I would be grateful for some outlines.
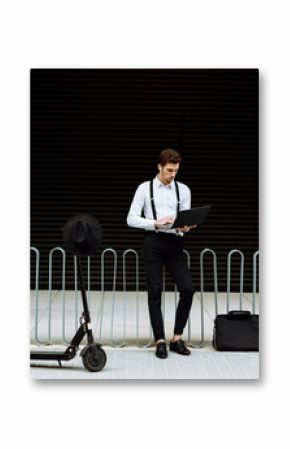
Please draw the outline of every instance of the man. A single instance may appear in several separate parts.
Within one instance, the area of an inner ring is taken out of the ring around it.
[[[150,319],[156,344],[156,356],[163,359],[167,358],[167,352],[163,320],[161,310],[162,280],[162,268],[165,263],[177,286],[180,296],[175,318],[174,333],[169,346],[170,350],[188,356],[190,352],[182,339],[183,330],[188,319],[194,292],[191,276],[187,264],[186,257],[183,251],[183,235],[196,225],[175,229],[171,228],[178,211],[190,209],[191,205],[191,194],[189,188],[184,184],[175,181],[181,160],[180,154],[170,148],[161,152],[158,159],[158,174],[154,180],[142,183],[137,189],[127,217],[127,224],[132,227],[146,229],[144,245],[144,260],[148,293],[148,302]]]

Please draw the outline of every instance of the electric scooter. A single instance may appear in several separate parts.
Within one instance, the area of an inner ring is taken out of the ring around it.
[[[83,311],[79,321],[80,321],[80,326],[70,343],[64,352],[57,351],[44,352],[46,351],[34,351],[30,353],[30,360],[57,360],[61,368],[61,362],[70,360],[76,356],[80,344],[85,336],[87,336],[87,345],[81,350],[80,355],[82,359],[84,367],[89,371],[93,372],[97,372],[103,369],[107,360],[105,351],[101,347],[101,345],[94,342],[91,324],[91,321],[86,292],[85,290],[81,258],[78,254],[77,259],[78,275],[82,298],[83,306]]]

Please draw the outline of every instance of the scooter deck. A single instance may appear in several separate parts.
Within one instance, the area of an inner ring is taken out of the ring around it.
[[[54,352],[50,351],[44,352],[36,352],[36,351],[30,353],[30,359],[33,360],[69,360],[73,357],[69,354],[64,352]]]

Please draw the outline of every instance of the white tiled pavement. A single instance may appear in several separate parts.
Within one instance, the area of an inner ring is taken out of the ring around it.
[[[204,293],[205,345],[201,348],[191,348],[192,353],[188,357],[169,352],[167,359],[161,360],[155,357],[155,349],[153,345],[145,348],[139,347],[138,343],[145,345],[150,342],[151,336],[146,297],[146,292],[139,292],[139,338],[137,338],[137,330],[136,323],[137,319],[136,294],[132,292],[115,292],[114,318],[112,323],[112,293],[108,292],[103,296],[98,292],[90,292],[89,297],[91,315],[95,340],[102,343],[107,356],[107,362],[103,370],[97,373],[90,373],[83,366],[79,354],[69,362],[62,362],[62,369],[57,362],[31,361],[31,378],[36,379],[199,379],[259,379],[259,354],[248,352],[220,352],[213,349],[211,343],[214,317],[215,315],[213,293]],[[62,292],[54,291],[52,297],[52,312],[50,345],[42,346],[43,350],[60,350],[65,348],[63,338],[69,341],[74,334],[77,323],[77,319],[81,311],[81,297],[76,302],[75,293],[67,290],[64,297]],[[48,291],[40,291],[39,296],[38,333],[38,340],[44,343],[48,340]],[[201,338],[200,329],[200,293],[196,293],[190,317],[190,333],[187,325],[184,334],[185,341],[190,337],[190,341],[199,342]],[[171,336],[174,322],[175,297],[173,292],[166,292],[163,299],[166,337],[169,341]],[[31,301],[31,346],[33,350],[37,349],[35,338],[35,296],[32,292]],[[226,293],[219,293],[218,297],[219,313],[226,313]],[[252,310],[252,294],[243,294],[243,309]],[[239,309],[239,294],[231,294],[230,309]],[[102,328],[100,333],[102,299],[104,300]],[[63,298],[65,302],[65,317],[62,321]],[[126,343],[123,347],[112,347],[112,338],[115,345]],[[257,294],[256,314],[259,311]],[[126,307],[124,316],[124,303]]]

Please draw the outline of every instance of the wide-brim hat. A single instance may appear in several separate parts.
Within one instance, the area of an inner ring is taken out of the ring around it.
[[[62,229],[63,235],[64,245],[67,251],[74,255],[81,256],[88,256],[94,254],[102,243],[103,233],[101,225],[97,219],[93,216],[88,214],[79,214],[69,219]]]

